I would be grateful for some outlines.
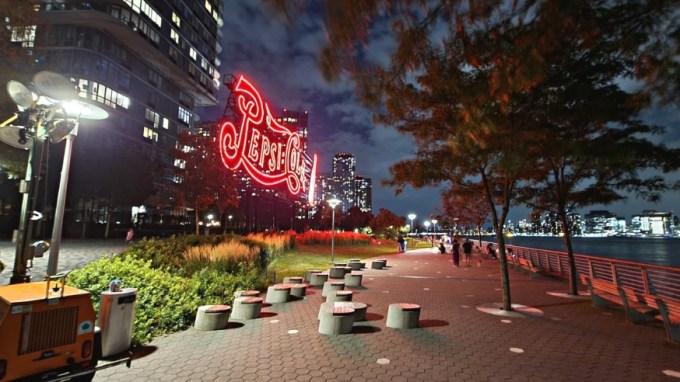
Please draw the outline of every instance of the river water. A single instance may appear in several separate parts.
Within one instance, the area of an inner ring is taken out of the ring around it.
[[[680,267],[680,238],[638,238],[616,237],[576,237],[571,239],[575,253],[586,255],[619,259],[666,266]],[[517,236],[506,238],[506,244],[528,247],[546,249],[565,252],[565,248],[561,237],[551,237]],[[485,236],[482,240],[495,241],[495,237]]]

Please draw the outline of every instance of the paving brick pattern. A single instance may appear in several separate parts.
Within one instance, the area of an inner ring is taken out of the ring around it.
[[[586,300],[565,299],[548,295],[546,291],[567,290],[564,282],[543,278],[536,280],[510,269],[513,303],[539,308],[544,314],[540,317],[495,316],[478,311],[475,306],[501,301],[500,269],[496,261],[484,260],[481,267],[476,266],[477,254],[473,258],[473,267],[453,268],[450,256],[442,256],[428,249],[388,257],[388,269],[365,269],[363,287],[353,288],[355,301],[368,304],[367,321],[355,323],[352,335],[327,336],[319,334],[317,317],[322,298],[320,288],[309,288],[304,300],[264,307],[260,319],[244,321],[231,320],[227,330],[204,332],[191,329],[158,339],[138,351],[130,369],[116,367],[100,371],[95,381],[445,381],[659,381],[680,380],[663,374],[663,370],[680,372],[680,347],[666,343],[662,324],[634,325],[627,323],[621,310],[597,310]],[[400,302],[421,305],[420,328],[399,330],[385,327],[388,304]]]

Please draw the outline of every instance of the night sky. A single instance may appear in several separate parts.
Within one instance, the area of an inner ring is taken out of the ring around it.
[[[318,154],[320,161],[319,172],[330,172],[332,157],[339,152],[348,152],[356,156],[356,173],[373,179],[373,211],[376,215],[380,208],[387,208],[402,217],[412,212],[418,215],[418,220],[425,219],[440,203],[439,191],[435,189],[407,189],[396,198],[393,189],[381,186],[381,181],[389,177],[388,166],[415,153],[412,138],[400,134],[392,128],[372,123],[372,113],[357,101],[352,83],[346,80],[328,84],[323,78],[317,64],[320,47],[325,40],[323,21],[318,12],[301,16],[291,25],[280,17],[267,12],[258,1],[244,0],[224,0],[222,50],[220,55],[221,65],[218,69],[221,74],[245,74],[259,89],[266,102],[272,106],[272,111],[285,109],[309,111],[309,152]],[[636,200],[634,196],[621,203],[582,209],[581,214],[593,209],[607,209],[627,218],[646,209],[679,210],[680,193],[666,195],[658,205]],[[667,146],[680,147],[680,114],[678,109],[666,107],[648,111],[642,116],[647,120],[666,127],[667,133],[662,138]],[[388,28],[378,28],[369,42],[367,59],[382,61],[387,60],[393,44]],[[200,111],[203,120],[216,120],[222,115],[228,91],[222,87],[219,106]],[[528,217],[528,209],[514,206],[509,217],[516,220]],[[680,178],[677,173],[672,178]]]

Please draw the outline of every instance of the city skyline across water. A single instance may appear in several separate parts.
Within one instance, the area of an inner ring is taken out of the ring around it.
[[[646,263],[663,266],[680,267],[680,238],[638,238],[616,237],[576,237],[571,239],[575,254],[609,258]],[[565,252],[563,241],[561,237],[517,236],[506,238],[506,244],[511,245]],[[483,240],[496,242],[495,236],[484,236]]]

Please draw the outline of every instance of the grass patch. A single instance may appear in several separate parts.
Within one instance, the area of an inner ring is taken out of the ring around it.
[[[306,270],[315,269],[326,270],[330,267],[331,257],[331,250],[330,245],[298,245],[296,248],[278,257],[269,264],[268,273],[273,281],[273,275],[276,275],[276,281],[279,282],[285,277],[290,276],[303,276]],[[373,244],[361,246],[340,246],[336,245],[334,251],[335,262],[347,262],[350,258],[362,259],[380,256],[391,255],[396,253],[396,244],[391,242],[385,243],[384,241],[380,244]]]

